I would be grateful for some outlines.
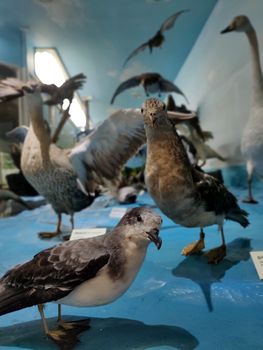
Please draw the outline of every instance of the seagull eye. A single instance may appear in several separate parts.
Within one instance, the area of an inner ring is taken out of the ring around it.
[[[165,104],[164,106],[163,104],[163,110],[167,109],[166,108]]]
[[[137,216],[137,220],[138,222],[142,222],[143,221],[141,216],[139,216],[141,215]]]
[[[145,109],[141,108],[141,112],[143,115],[144,110]]]

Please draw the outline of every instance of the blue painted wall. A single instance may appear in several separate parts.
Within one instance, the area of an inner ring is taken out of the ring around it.
[[[81,93],[83,97],[91,94],[94,98],[90,105],[91,115],[94,121],[102,120],[114,109],[120,107],[136,107],[140,106],[145,97],[141,88],[136,89],[137,98],[133,96],[135,90],[131,90],[116,98],[116,104],[111,108],[109,102],[115,89],[122,80],[146,71],[158,71],[168,79],[173,80],[191,49],[198,35],[215,4],[217,0],[202,0],[201,4],[195,0],[167,0],[163,1],[147,0],[113,0],[109,1],[101,0],[64,0],[48,1],[34,0],[9,0],[0,2],[0,20],[3,28],[14,26],[18,29],[27,25],[28,63],[32,64],[32,50],[34,46],[46,47],[45,46],[57,47],[71,76],[81,71],[87,75],[88,81]],[[138,56],[122,71],[122,65],[125,59],[131,51],[155,33],[165,19],[174,12],[188,8],[192,11],[182,15],[178,20],[175,27],[166,33],[166,41],[164,46],[161,50],[157,49],[151,56],[147,50]],[[19,43],[13,47],[13,38],[10,42],[10,52],[6,57],[3,53],[3,60],[22,64]],[[17,57],[13,58],[12,50],[15,50]],[[0,57],[3,51],[0,47]]]
[[[250,103],[250,96],[252,84],[252,76],[249,47],[248,41],[244,33],[232,33],[220,35],[220,31],[225,28],[236,15],[244,14],[249,17],[257,32],[261,55],[263,55],[263,27],[262,22],[263,4],[262,0],[249,1],[245,0],[219,0],[177,77],[176,82],[185,92],[190,99],[192,108],[199,107],[201,120],[203,127],[214,132],[215,138],[209,143],[230,160],[225,164],[236,164],[242,162],[240,154],[240,140],[248,114]],[[210,166],[222,166],[226,163],[211,161]]]

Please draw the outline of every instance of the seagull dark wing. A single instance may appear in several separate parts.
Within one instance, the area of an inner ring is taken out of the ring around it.
[[[168,30],[172,28],[176,20],[182,13],[190,11],[190,10],[186,9],[188,10],[182,10],[177,12],[166,19],[163,23],[160,29],[161,33],[164,34],[162,33],[166,30]]]
[[[186,102],[189,103],[188,99],[187,98],[183,92],[174,84],[168,80],[162,78],[159,82],[160,90],[163,92],[174,92],[181,95],[185,98]]]
[[[141,76],[135,76],[127,80],[120,84],[114,93],[110,103],[113,104],[116,97],[118,95],[124,91],[125,90],[134,87],[138,86],[141,82]]]
[[[237,199],[232,193],[228,191],[226,187],[217,180],[217,179],[210,175],[202,173],[197,170],[193,168],[192,170],[193,180],[196,186],[198,195],[199,195],[201,200],[205,205],[207,211],[214,211],[216,215],[225,215],[226,219],[229,219],[240,223],[241,226],[246,227],[249,223],[248,218],[247,220],[248,213],[240,208],[238,204]]]
[[[123,69],[124,68],[128,61],[139,53],[143,51],[148,47],[149,43],[149,41],[147,41],[131,52],[131,53],[126,59],[123,65]]]
[[[139,110],[135,109],[124,109],[114,113],[108,118],[81,142],[73,148],[69,157],[73,167],[77,174],[81,184],[88,192],[93,192],[97,185],[117,184],[119,179],[121,169],[129,159],[136,153],[140,146],[146,142],[146,138],[144,128],[143,118]]]
[[[26,307],[38,304],[57,300],[69,294],[72,290],[83,282],[95,277],[99,270],[108,263],[110,257],[109,253],[103,244],[101,238],[98,241],[98,237],[87,240],[78,240],[66,242],[52,248],[47,249],[34,256],[32,260],[21,265],[16,266],[5,274],[0,281],[0,314],[17,310]]]

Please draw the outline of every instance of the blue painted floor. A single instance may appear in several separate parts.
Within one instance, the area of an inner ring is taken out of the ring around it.
[[[259,205],[240,205],[250,213],[251,224],[246,230],[233,222],[226,222],[225,230],[228,247],[228,254],[224,261],[217,266],[208,265],[203,255],[184,258],[180,253],[184,246],[198,238],[199,229],[187,229],[177,226],[165,217],[161,232],[164,244],[159,252],[154,245],[150,245],[146,260],[136,280],[126,294],[111,305],[94,308],[82,308],[63,307],[63,314],[70,318],[91,317],[91,329],[81,334],[79,343],[75,349],[110,350],[152,349],[253,350],[263,349],[263,282],[259,280],[249,254],[250,250],[263,250],[263,185],[259,183],[255,196],[260,201]],[[56,218],[49,205],[33,211],[24,212],[17,216],[0,220],[0,275],[14,265],[29,259],[37,252],[59,241],[41,241],[35,233],[45,230],[54,230]],[[56,349],[55,345],[45,336],[42,330],[37,309],[33,307],[0,317],[0,349]],[[101,198],[94,206],[75,215],[75,227],[92,227],[115,226],[119,219],[109,219],[110,208],[100,208]],[[206,229],[206,250],[220,244],[220,236],[215,225]],[[51,324],[55,322],[57,307],[54,303],[46,306],[46,314]],[[139,196],[139,204],[154,204],[148,195]],[[231,188],[240,200],[244,197],[246,191],[235,188]],[[63,217],[64,225],[69,225],[68,217]]]

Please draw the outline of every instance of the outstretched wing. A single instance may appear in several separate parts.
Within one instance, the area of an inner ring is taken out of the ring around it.
[[[16,266],[5,274],[0,281],[0,292],[1,286],[5,289],[1,295],[0,308],[0,313],[10,312],[25,307],[50,301],[57,300],[67,295],[77,286],[83,282],[95,277],[99,270],[106,265],[110,257],[110,253],[106,249],[100,240],[93,238],[88,240],[79,240],[66,242],[52,248],[47,249],[34,256],[32,260],[21,265]],[[23,298],[16,297],[22,294]]]
[[[7,78],[0,81],[0,102],[10,101],[19,97],[24,96],[25,92],[32,93],[34,92],[39,85],[40,84],[36,81],[32,80],[27,82],[24,82],[16,78]]]
[[[163,35],[164,30],[168,30],[172,28],[176,20],[182,13],[190,11],[191,10],[185,9],[187,10],[182,10],[177,12],[166,19],[161,26],[160,30]]]
[[[69,157],[72,164],[77,174],[81,184],[88,192],[93,192],[96,185],[108,185],[106,183],[117,184],[119,179],[121,169],[129,159],[136,153],[140,146],[146,142],[146,138],[144,128],[143,118],[139,110],[134,109],[120,110],[114,113],[108,118],[79,144],[73,148]]]
[[[139,53],[143,51],[148,47],[149,43],[149,41],[147,41],[131,52],[131,53],[126,59],[123,65],[123,69],[124,68],[128,61]]]
[[[185,98],[186,102],[189,103],[188,99],[187,98],[183,92],[174,84],[171,82],[167,80],[162,78],[159,82],[160,90],[163,92],[174,92],[181,95]]]
[[[139,85],[141,81],[141,76],[135,76],[127,80],[120,84],[114,93],[110,103],[113,104],[116,97],[118,95],[124,91],[125,90],[130,88],[135,87]]]

